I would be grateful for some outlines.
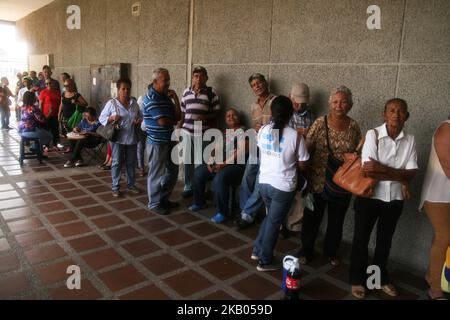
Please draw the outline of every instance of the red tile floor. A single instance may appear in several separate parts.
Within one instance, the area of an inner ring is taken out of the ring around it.
[[[35,160],[26,160],[23,169],[18,165],[19,138],[15,130],[0,131],[0,299],[280,299],[281,271],[266,273],[256,272],[255,263],[249,259],[253,242],[258,230],[258,225],[238,233],[231,222],[221,225],[212,225],[208,218],[214,213],[211,207],[197,214],[188,213],[185,209],[189,202],[180,197],[180,184],[171,198],[181,204],[181,208],[167,216],[159,216],[146,209],[147,196],[128,194],[119,199],[112,198],[110,190],[110,172],[98,171],[95,164],[82,168],[64,169],[65,156],[55,152],[41,165]],[[350,299],[347,282],[348,261],[335,269],[319,258],[312,265],[303,267],[303,285],[301,297],[305,299]],[[393,276],[401,292],[399,299],[425,299],[425,283],[419,275],[394,266]],[[66,286],[68,265],[79,265],[82,275],[81,290],[68,290]],[[297,252],[300,244],[296,236],[289,239],[280,239],[276,248],[276,256],[281,259],[285,254]],[[381,293],[370,294],[369,299],[387,299]],[[138,185],[145,191],[146,178],[138,178]]]

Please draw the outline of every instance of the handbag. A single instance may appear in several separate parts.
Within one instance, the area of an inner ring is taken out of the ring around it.
[[[374,189],[378,181],[366,176],[362,170],[362,160],[359,152],[362,148],[364,141],[362,141],[357,149],[355,153],[348,153],[344,154],[344,163],[337,171],[333,178],[333,182],[340,187],[348,191],[357,196],[369,198],[373,196]],[[378,149],[378,131],[374,128],[376,136],[375,140]]]
[[[116,134],[120,129],[119,123],[115,121],[111,122],[110,122],[105,125],[101,125],[97,128],[96,133],[100,135],[102,137],[107,140],[112,141],[115,139]],[[116,111],[116,115],[118,115],[118,109],[114,99],[113,98],[112,102],[114,105]]]
[[[323,199],[344,205],[348,203],[351,199],[352,193],[342,188],[336,184],[333,180],[333,178],[339,167],[343,165],[344,162],[335,157],[331,148],[329,138],[329,132],[328,127],[327,116],[325,116],[326,140],[327,140],[328,156],[326,168],[325,179],[324,187],[321,195]]]
[[[76,110],[68,120],[67,122],[67,126],[71,129],[75,128],[80,122],[82,119],[82,111],[81,113],[80,108],[77,104],[76,106]]]

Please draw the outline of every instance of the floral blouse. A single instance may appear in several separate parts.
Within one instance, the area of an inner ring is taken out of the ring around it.
[[[322,193],[325,180],[325,175],[328,157],[328,152],[326,135],[325,120],[324,116],[317,119],[310,128],[307,135],[307,144],[310,148],[311,159],[310,176],[313,193]],[[354,119],[350,119],[349,127],[344,131],[337,131],[333,129],[328,125],[329,138],[330,142],[330,147],[335,157],[343,162],[343,154],[355,151],[361,138],[361,132],[358,124]]]
[[[40,127],[44,124],[45,124],[46,120],[43,114],[39,108],[34,105],[32,106],[26,106],[22,107],[22,115],[20,123],[18,127],[19,128],[19,132],[30,132],[35,131],[35,128]]]

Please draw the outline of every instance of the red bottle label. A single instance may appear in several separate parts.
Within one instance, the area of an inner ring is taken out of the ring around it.
[[[290,290],[298,290],[300,287],[300,279],[293,279],[292,277],[288,276],[287,275],[286,282],[286,288]]]

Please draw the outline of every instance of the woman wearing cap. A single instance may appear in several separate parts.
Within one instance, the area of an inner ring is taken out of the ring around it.
[[[337,255],[342,236],[344,219],[351,199],[351,194],[346,198],[330,197],[328,193],[324,193],[326,181],[326,171],[331,158],[343,162],[343,154],[355,151],[361,139],[361,131],[356,121],[347,115],[353,107],[352,93],[347,87],[341,86],[331,91],[329,99],[329,114],[316,120],[310,128],[307,134],[307,144],[311,157],[311,165],[308,173],[310,186],[314,199],[314,212],[306,208],[304,212],[302,232],[301,234],[302,248],[299,254],[299,262],[306,265],[313,255],[315,243],[326,207],[328,218],[324,244],[324,253],[331,265],[336,266],[341,263]]]
[[[433,227],[435,233],[430,253],[429,267],[427,272],[426,279],[430,287],[428,294],[431,299],[444,299],[444,295],[441,288],[441,273],[445,258],[446,251],[450,244],[450,116],[449,119],[440,124],[433,137],[427,171],[423,185],[420,208],[424,208],[429,219]]]

